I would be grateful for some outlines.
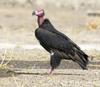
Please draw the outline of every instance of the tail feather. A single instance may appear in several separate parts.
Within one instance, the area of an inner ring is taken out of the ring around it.
[[[77,51],[78,56],[84,61],[84,63],[88,64],[89,60],[88,59],[88,55],[84,53],[84,54],[79,51],[78,53]]]
[[[74,61],[78,63],[81,67],[83,69],[87,69],[88,62],[89,62],[88,58],[88,54],[87,56],[86,54],[79,51],[80,50],[75,50],[74,53],[75,51],[74,55],[69,54],[70,58]]]
[[[82,50],[80,50],[77,52],[81,58],[80,54],[81,56],[82,54],[84,58],[82,58],[85,62],[89,62],[88,57],[87,53],[86,55]]]
[[[79,51],[76,51],[75,55],[76,61],[81,67],[83,69],[87,69],[88,61],[89,63],[88,57],[84,52],[84,54]]]

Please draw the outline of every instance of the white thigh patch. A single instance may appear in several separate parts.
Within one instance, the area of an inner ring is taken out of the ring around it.
[[[52,50],[50,54],[51,56],[55,54],[54,53]]]

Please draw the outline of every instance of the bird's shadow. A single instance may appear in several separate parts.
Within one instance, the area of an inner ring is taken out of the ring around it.
[[[23,69],[27,69],[25,70],[30,69],[50,69],[50,62],[48,61],[23,61],[17,60],[13,60],[9,62],[8,67],[12,68]],[[62,61],[60,65],[57,69],[81,69],[78,64],[75,63],[71,61]],[[7,69],[0,69],[0,77],[10,77],[12,74],[13,72],[15,74],[14,72]],[[17,76],[18,75],[23,74],[28,75],[26,74],[31,75],[50,75],[47,73],[16,73]],[[53,73],[53,75],[80,75],[78,74],[73,74],[69,73],[71,74],[65,73]],[[90,64],[95,65],[96,64],[100,65],[100,61],[98,62],[90,62]],[[7,60],[3,61],[5,62],[9,61]],[[89,67],[92,68],[94,67]]]

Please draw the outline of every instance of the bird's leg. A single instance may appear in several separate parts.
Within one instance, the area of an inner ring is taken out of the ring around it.
[[[53,74],[54,69],[52,68],[51,68],[48,74],[51,74],[49,75]]]
[[[49,74],[53,74],[52,73],[54,70],[55,69],[58,67],[61,61],[61,54],[60,56],[59,52],[55,51],[56,52],[51,52],[51,56],[50,61],[51,68]]]

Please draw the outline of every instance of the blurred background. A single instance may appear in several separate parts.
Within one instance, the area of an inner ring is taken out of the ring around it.
[[[0,0],[0,87],[100,87],[100,0]],[[86,71],[81,70],[79,66],[71,61],[63,61],[60,67],[57,68],[58,69],[60,68],[60,75],[57,70],[58,75],[48,76],[50,75],[42,75],[43,71],[40,69],[45,69],[44,74],[47,72],[50,67],[49,61],[50,59],[49,54],[44,50],[40,46],[35,36],[34,32],[37,27],[38,27],[37,23],[37,19],[36,16],[32,16],[32,12],[38,8],[43,8],[45,11],[45,17],[47,17],[56,28],[56,29],[65,34],[81,47],[90,57],[89,58],[90,62],[88,68],[90,69]],[[16,69],[20,73],[18,74],[12,72],[16,71]],[[9,70],[12,70],[9,75],[8,70],[9,72]],[[92,71],[92,69],[98,70],[96,71]],[[40,72],[40,76],[38,73],[36,72]],[[75,72],[73,71],[76,70]],[[65,71],[67,72],[62,72]]]
[[[50,19],[51,23],[60,31],[64,33],[68,36],[73,40],[78,43],[100,43],[100,38],[99,40],[100,34],[100,0],[87,0],[89,1],[81,0],[58,0],[60,1],[54,0],[0,0],[0,43],[7,43],[26,44],[37,44],[37,40],[35,39],[34,32],[37,27],[37,25],[36,16],[32,17],[32,11],[38,8],[43,8],[45,11],[46,17]]]

